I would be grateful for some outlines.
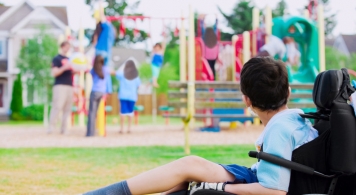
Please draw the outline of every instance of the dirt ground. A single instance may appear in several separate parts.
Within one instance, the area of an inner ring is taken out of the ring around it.
[[[181,125],[171,125],[167,126],[163,125],[152,125],[136,126],[132,127],[132,134],[118,134],[118,127],[112,126],[107,127],[107,137],[96,137],[88,138],[84,137],[85,133],[85,128],[75,127],[71,128],[66,134],[62,135],[58,131],[51,134],[46,134],[46,128],[41,126],[32,126],[2,125],[0,128],[0,148],[7,148],[34,147],[109,147],[132,146],[146,146],[159,145],[178,146],[184,144],[184,133]],[[262,126],[241,126],[233,130],[224,130],[218,133],[202,132],[194,130],[190,131],[190,141],[191,145],[221,145],[244,144],[253,144],[263,129]]]

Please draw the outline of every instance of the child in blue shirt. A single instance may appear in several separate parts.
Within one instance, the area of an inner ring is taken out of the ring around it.
[[[191,181],[203,182],[191,188],[191,193],[199,189],[209,189],[228,192],[234,194],[241,194],[264,195],[270,194],[279,195],[286,195],[289,187],[291,170],[262,160],[251,168],[244,167],[239,165],[221,165],[196,156],[187,156],[129,179],[86,194],[87,195],[99,195],[109,192],[113,194],[127,195],[136,194],[147,194],[165,192],[168,194],[180,190],[187,189],[187,183]],[[257,57],[249,60],[243,67],[241,74],[241,90],[244,95],[243,99],[247,107],[257,114],[260,119],[265,126],[265,129],[256,143],[256,147],[259,151],[263,143],[263,151],[289,160],[291,159],[293,150],[314,139],[319,135],[308,120],[303,118],[298,114],[303,113],[301,110],[288,109],[287,102],[289,98],[290,92],[287,69],[284,63],[273,59],[269,57]]]
[[[161,67],[162,68],[164,60],[164,57],[165,45],[160,43],[156,43],[153,48],[151,64],[152,74],[152,83],[154,87],[159,87],[158,83],[158,79],[160,71]]]
[[[97,112],[100,102],[103,97],[107,92],[107,80],[110,79],[110,72],[108,67],[104,65],[104,57],[98,54],[95,58],[93,68],[90,72],[92,76],[93,82],[92,90],[90,95],[88,119],[87,130],[86,136],[88,137],[96,135],[95,134],[96,122],[96,118]]]
[[[135,64],[132,60],[128,60],[125,64],[124,66],[125,66],[123,71],[118,70],[116,73],[116,77],[118,80],[120,84],[118,96],[118,98],[120,102],[120,125],[121,127],[119,132],[123,134],[124,121],[124,117],[127,116],[128,120],[128,133],[130,133],[130,128],[135,104],[138,98],[138,87],[139,87],[141,83],[140,79],[138,75],[138,71]]]

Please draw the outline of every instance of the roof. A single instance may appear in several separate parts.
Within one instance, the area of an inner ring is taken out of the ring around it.
[[[0,6],[0,16],[2,14],[10,8],[9,6]]]
[[[25,18],[31,14],[36,8],[35,8],[26,1],[23,2],[23,3],[19,5],[18,9],[12,13],[7,13],[7,11],[12,9],[9,9],[13,7],[5,6],[0,6],[0,16],[1,16],[6,13],[9,16],[3,16],[5,17],[3,21],[1,22],[0,23],[0,30],[10,30]],[[57,18],[63,23],[68,26],[68,20],[66,7],[59,6],[53,7],[55,6],[45,6],[44,8],[47,10]]]
[[[66,7],[62,7],[56,6],[57,7],[51,6],[45,6],[45,8],[49,11],[61,21],[66,25],[68,25],[68,22],[67,11]]]
[[[325,45],[327,46],[331,46],[332,47],[334,45],[335,41],[335,39],[333,38],[329,39],[325,39]]]
[[[136,59],[139,64],[146,62],[147,58],[147,56],[145,50],[139,49],[133,49],[117,47],[113,47],[112,50],[112,61],[116,69],[123,64],[130,58],[132,58]]]
[[[27,16],[33,11],[33,9],[29,4],[25,3],[24,4],[20,6],[18,10],[8,17],[7,19],[0,23],[0,30],[9,30],[11,29]]]
[[[354,35],[341,35],[345,43],[347,48],[350,53],[356,53],[356,34]]]

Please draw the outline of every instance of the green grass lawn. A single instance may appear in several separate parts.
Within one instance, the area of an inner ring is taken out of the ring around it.
[[[133,147],[111,148],[44,148],[22,149],[0,149],[0,194],[34,194],[38,195],[45,194],[78,194],[86,191],[131,177],[141,172],[169,162],[184,156],[182,147],[171,147],[158,146],[154,147]],[[192,154],[200,156],[215,162],[226,164],[234,163],[242,165],[249,166],[255,162],[255,159],[249,158],[247,154],[249,150],[253,150],[253,145],[234,145],[230,146],[192,146]]]

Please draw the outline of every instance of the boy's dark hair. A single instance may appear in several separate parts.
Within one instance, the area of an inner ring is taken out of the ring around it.
[[[68,45],[69,45],[71,44],[67,41],[63,41],[60,45],[60,48],[62,48]]]
[[[289,88],[288,75],[287,70],[285,64],[281,61],[277,61],[269,57],[256,57],[249,60],[243,67],[241,74],[241,92],[245,95],[251,100],[252,106],[257,108],[262,111],[273,110],[277,110],[286,104],[288,100],[289,94]]]
[[[138,71],[136,67],[135,62],[131,60],[129,60],[125,63],[124,72],[124,77],[129,80],[132,80],[138,77]]]
[[[161,43],[157,43],[153,46],[156,47],[160,47],[158,48],[162,49],[162,44]]]
[[[98,76],[100,79],[104,79],[103,67],[104,65],[104,60],[103,56],[99,55],[96,55],[95,60],[94,58],[94,63],[93,67],[94,71]]]

